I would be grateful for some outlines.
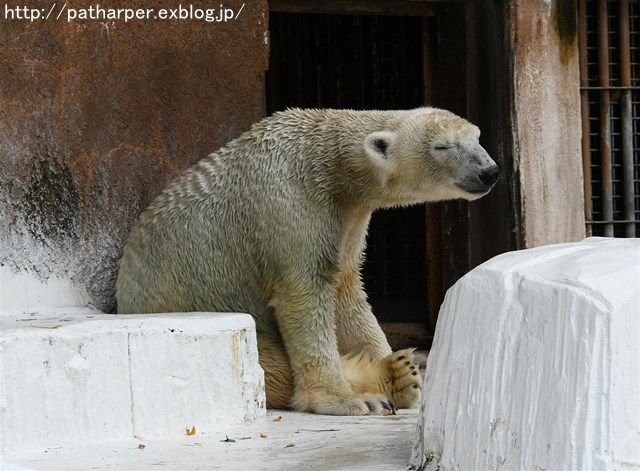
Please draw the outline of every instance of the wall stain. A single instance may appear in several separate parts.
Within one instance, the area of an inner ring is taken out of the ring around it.
[[[553,9],[552,16],[554,29],[559,40],[560,52],[560,59],[563,65],[567,65],[570,60],[577,54],[577,0],[555,0],[553,3]]]
[[[33,237],[43,242],[47,239],[55,240],[68,239],[77,240],[79,236],[77,219],[80,207],[79,192],[70,168],[59,164],[51,158],[45,149],[32,163],[30,179],[22,205],[28,230]]]

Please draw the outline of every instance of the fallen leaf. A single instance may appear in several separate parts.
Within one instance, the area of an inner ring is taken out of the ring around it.
[[[267,435],[266,434],[262,434],[261,432],[260,437],[261,438],[267,438]]]
[[[237,440],[248,440],[253,438],[249,436],[250,437],[242,437]]]
[[[33,325],[32,323],[31,327],[33,328],[44,329],[48,329],[52,330],[57,329],[62,326],[61,325],[47,326],[41,326]]]
[[[234,443],[237,441],[234,439],[230,439],[227,435],[225,440],[221,440],[221,442]]]
[[[187,427],[185,430],[185,431],[188,436],[192,436],[196,434],[196,430],[195,426],[191,426],[193,427],[190,429]]]
[[[277,422],[278,422],[282,420],[282,416],[278,416],[272,421]]]
[[[146,446],[143,444],[139,444],[138,447],[138,449],[144,449]]]
[[[296,445],[291,443],[289,444],[288,444],[284,447],[287,448],[296,447],[294,446]]]

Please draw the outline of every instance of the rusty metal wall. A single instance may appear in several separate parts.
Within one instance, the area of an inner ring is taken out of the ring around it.
[[[582,147],[584,172],[585,210],[588,234],[612,237],[638,237],[640,233],[640,2],[628,0],[579,0],[582,115],[583,131]]]
[[[53,19],[33,21],[11,17],[0,22],[0,258],[0,264],[16,271],[28,271],[44,280],[53,275],[85,285],[96,306],[108,312],[114,308],[114,286],[117,264],[125,237],[140,213],[172,177],[248,128],[264,114],[263,76],[268,62],[267,0],[246,3],[229,0],[223,6],[241,14],[223,23],[192,19],[112,21],[93,19],[70,21]],[[139,2],[112,1],[108,8],[149,7]],[[175,2],[158,1],[153,8],[176,8]],[[193,1],[195,7],[209,7],[205,2]]]

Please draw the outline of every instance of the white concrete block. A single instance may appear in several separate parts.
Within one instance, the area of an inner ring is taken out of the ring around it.
[[[428,470],[507,469],[554,470],[567,469],[640,469],[640,240],[591,238],[580,243],[549,246],[500,255],[473,270],[449,290],[442,307],[427,367],[417,438],[411,458],[412,469]]]
[[[83,310],[72,315],[47,317],[39,314],[10,317],[3,315],[0,339],[0,452],[46,446],[78,444],[135,437],[183,436],[186,427],[195,425],[198,431],[215,430],[265,415],[264,378],[258,363],[255,327],[251,316],[244,314],[218,314],[206,313],[143,315],[109,315]]]

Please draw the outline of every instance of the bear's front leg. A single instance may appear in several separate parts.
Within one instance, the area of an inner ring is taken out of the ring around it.
[[[359,267],[349,270],[344,270],[337,288],[336,325],[339,349],[342,355],[354,355],[367,354],[370,358],[375,360],[384,358],[393,353],[384,333],[372,312],[360,280]]]
[[[275,291],[271,301],[288,356],[294,380],[294,393],[291,403],[292,409],[331,415],[367,415],[372,414],[385,415],[395,413],[395,407],[385,395],[372,393],[356,393],[346,379],[342,369],[335,330],[335,314],[336,295],[330,284],[319,280],[305,282],[298,279],[291,283],[281,283]]]
[[[412,349],[393,353],[385,336],[367,301],[360,280],[359,269],[343,273],[337,292],[336,324],[339,349],[342,356],[342,368],[347,380],[355,391],[382,394],[391,399],[400,408],[412,408],[420,399],[422,380]]]

